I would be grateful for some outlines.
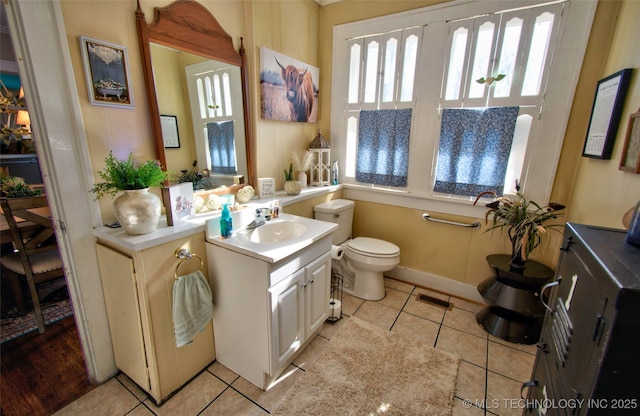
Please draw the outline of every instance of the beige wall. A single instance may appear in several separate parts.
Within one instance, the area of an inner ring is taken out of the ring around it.
[[[131,151],[136,158],[147,160],[156,158],[151,135],[149,118],[135,24],[136,1],[132,0],[119,1],[105,0],[78,1],[72,0],[62,0],[63,15],[89,148],[94,173],[104,167],[104,157],[113,149],[115,156],[125,158]],[[200,0],[232,37],[236,47],[240,47],[240,37],[244,37],[244,45],[247,51],[251,89],[254,160],[257,177],[275,177],[277,189],[281,189],[284,178],[281,172],[290,162],[290,151],[306,149],[316,133],[317,125],[309,123],[286,123],[260,120],[259,79],[259,47],[264,46],[315,66],[319,66],[318,45],[318,20],[319,6],[312,0],[292,1],[224,1]],[[89,103],[78,39],[81,35],[113,43],[127,47],[135,108],[129,109],[94,106]],[[141,6],[148,23],[152,21],[154,7],[164,7],[172,2],[167,0],[146,0]],[[99,202],[104,222],[113,219],[112,202],[108,197]]]
[[[566,204],[568,208],[566,218],[571,221],[620,228],[622,215],[640,199],[640,176],[619,171],[618,167],[628,114],[637,111],[640,101],[639,68],[634,72],[612,159],[607,161],[582,158],[581,154],[597,80],[626,67],[640,67],[640,47],[637,41],[637,22],[640,17],[640,2],[631,0],[623,2],[607,1],[599,3],[572,110],[557,175],[552,192],[552,200]],[[354,236],[365,235],[385,239],[396,243],[401,249],[401,266],[474,285],[491,275],[485,260],[486,255],[498,252],[508,253],[510,249],[505,244],[501,234],[494,232],[487,233],[439,224],[424,222],[421,217],[422,211],[395,206],[356,201]],[[347,0],[323,7],[320,14],[320,34],[321,80],[331,77],[333,25],[345,23],[430,5],[439,1],[351,1]],[[532,258],[554,267],[557,262],[562,234],[553,232],[547,235],[548,240],[543,247],[537,249]],[[322,98],[321,112],[326,115],[330,110],[330,83],[325,81],[321,87]],[[480,221],[484,229],[484,219],[458,217],[440,213],[439,218],[463,222]],[[326,116],[319,120],[323,130],[329,131],[330,119]]]
[[[275,177],[278,189],[282,187],[282,170],[290,163],[290,151],[306,149],[319,127],[329,139],[330,121],[332,42],[334,25],[436,4],[438,0],[392,1],[343,1],[320,8],[313,0],[287,1],[212,1],[202,0],[202,4],[210,10],[239,47],[239,38],[243,36],[248,58],[252,106],[252,124],[254,135],[254,160],[258,177]],[[112,148],[121,157],[131,152],[142,158],[154,158],[134,18],[135,0],[120,1],[115,8],[113,1],[84,1],[62,0],[64,18],[93,166],[96,171],[102,168],[104,158]],[[635,35],[636,23],[640,18],[640,2],[629,0],[624,2],[608,1],[599,4],[570,119],[551,199],[568,204],[568,220],[598,225],[619,227],[622,214],[640,199],[640,176],[617,171],[628,115],[638,110],[640,91],[637,70],[634,74],[612,158],[608,161],[581,158],[581,153],[597,80],[624,67],[640,67],[640,51]],[[490,272],[483,257],[494,252],[508,252],[498,234],[473,231],[424,222],[420,217],[421,211],[400,207],[357,201],[353,235],[366,235],[387,239],[399,245],[402,251],[401,266],[475,285]],[[260,119],[259,84],[259,49],[262,45],[320,68],[320,111],[318,124],[274,122]],[[135,109],[117,109],[89,105],[78,43],[79,34],[128,46],[135,105]],[[556,263],[560,237],[555,234],[545,248],[537,251],[533,258],[551,265]],[[290,207],[286,211],[311,217],[312,201]],[[143,1],[143,10],[150,22],[154,6],[166,6],[168,1]],[[111,217],[111,200],[100,201],[104,219]],[[458,218],[442,213],[443,218],[464,221],[480,220],[484,224],[484,219]]]
[[[606,14],[608,22],[613,22],[608,27],[604,25],[601,37],[609,41],[600,48],[604,59],[595,62],[591,68],[597,72],[593,83],[587,86],[586,104],[592,105],[596,79],[603,78],[624,68],[635,68],[627,96],[612,155],[610,160],[602,160],[580,157],[587,129],[588,119],[591,109],[581,104],[578,112],[578,104],[574,105],[573,115],[583,115],[583,123],[577,128],[571,131],[572,136],[567,135],[565,146],[572,145],[573,157],[577,159],[575,174],[568,203],[569,208],[568,221],[622,229],[621,218],[625,212],[633,207],[640,199],[640,175],[618,170],[630,113],[640,111],[640,43],[638,43],[638,22],[640,18],[640,2],[631,0],[622,2],[605,2],[598,7]],[[596,39],[596,33],[592,33],[591,42],[598,45],[603,39]],[[556,186],[563,182],[557,177]],[[618,13],[610,16],[619,8]]]

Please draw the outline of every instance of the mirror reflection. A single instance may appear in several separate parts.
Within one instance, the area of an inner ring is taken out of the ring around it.
[[[204,190],[233,185],[235,177],[239,175],[248,178],[244,126],[241,73],[239,67],[193,54],[151,43],[150,48],[159,111],[161,116],[169,115],[175,117],[179,134],[179,147],[165,147],[166,166],[168,171],[172,172],[172,182],[181,182],[190,181],[194,183],[194,190]]]

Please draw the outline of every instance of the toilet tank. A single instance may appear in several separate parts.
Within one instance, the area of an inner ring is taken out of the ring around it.
[[[334,231],[332,237],[334,245],[338,245],[349,239],[351,235],[354,209],[355,204],[353,201],[342,199],[334,199],[314,206],[314,218],[320,220],[338,224],[338,229]]]

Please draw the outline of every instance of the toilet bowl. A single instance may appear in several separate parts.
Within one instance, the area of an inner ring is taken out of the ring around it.
[[[332,269],[343,276],[344,282],[344,291],[356,297],[368,300],[379,300],[385,297],[384,280],[384,272],[389,271],[399,264],[400,248],[394,244],[380,239],[365,237],[360,237],[349,239],[351,233],[354,204],[352,200],[336,199],[314,206],[314,215],[316,219],[336,223],[340,226],[333,234],[333,244],[343,247],[344,255],[341,259],[333,261]]]
[[[345,245],[344,255],[347,261],[347,265],[354,273],[354,283],[353,294],[358,297],[369,300],[379,300],[385,297],[384,280],[384,272],[389,271],[399,264],[399,249],[396,245],[383,240],[365,237],[358,237],[354,239],[347,241]]]

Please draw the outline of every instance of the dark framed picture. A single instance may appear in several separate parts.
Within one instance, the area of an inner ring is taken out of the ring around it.
[[[636,174],[640,173],[640,108],[639,111],[630,115],[627,128],[626,135],[619,167],[620,170],[636,173]]]
[[[126,47],[86,37],[80,36],[80,43],[90,104],[115,107],[134,108],[133,97],[130,85],[129,61]]]
[[[590,119],[588,131],[583,150],[582,156],[587,157],[603,159],[610,159],[615,139],[620,121],[625,99],[631,76],[632,69],[624,69],[603,79],[598,82]]]
[[[178,130],[177,117],[172,115],[160,115],[161,122],[161,126],[163,138],[164,146],[166,148],[180,148],[180,143]]]

